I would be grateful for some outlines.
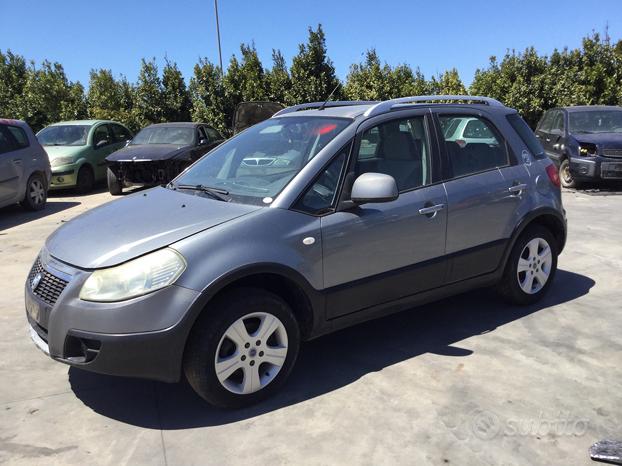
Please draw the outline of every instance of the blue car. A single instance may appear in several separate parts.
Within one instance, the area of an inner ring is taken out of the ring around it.
[[[547,154],[557,165],[562,186],[569,188],[576,188],[583,182],[598,182],[602,180],[622,180],[622,107],[614,106],[574,106],[572,107],[554,108],[546,111],[536,128],[536,135],[540,140]]]

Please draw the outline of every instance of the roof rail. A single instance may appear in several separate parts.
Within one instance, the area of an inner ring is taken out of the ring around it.
[[[393,108],[413,104],[438,101],[460,101],[485,104],[491,106],[504,106],[502,103],[495,99],[481,96],[461,95],[429,95],[427,96],[415,96],[398,98],[380,102],[367,110],[364,115],[369,117],[388,112]]]
[[[369,105],[378,104],[378,101],[330,101],[326,102],[317,102],[305,103],[292,106],[286,108],[281,110],[273,115],[273,117],[283,115],[289,113],[306,110],[317,109],[321,108],[350,106],[361,105]]]

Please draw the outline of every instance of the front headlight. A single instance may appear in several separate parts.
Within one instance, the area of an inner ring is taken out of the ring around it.
[[[589,157],[595,157],[597,154],[597,148],[595,144],[587,143],[580,143],[579,146],[579,155]]]
[[[121,301],[143,295],[173,284],[186,268],[186,262],[180,254],[172,249],[166,248],[146,255],[117,266],[104,269],[95,270],[88,278],[83,285],[80,292],[80,299],[88,301],[107,302]]]
[[[57,157],[52,159],[50,163],[51,163],[51,167],[56,167],[71,164],[75,161],[73,157],[65,156],[67,157]]]

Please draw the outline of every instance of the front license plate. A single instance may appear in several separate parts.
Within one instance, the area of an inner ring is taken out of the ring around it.
[[[622,178],[622,163],[611,162],[601,163],[601,176],[604,178]]]
[[[27,293],[25,300],[25,305],[27,314],[29,315],[31,319],[47,328],[48,324],[49,308],[45,305],[40,303],[35,300]]]

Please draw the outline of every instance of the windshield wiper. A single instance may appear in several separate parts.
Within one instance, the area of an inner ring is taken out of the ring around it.
[[[217,200],[228,202],[230,198],[224,197],[229,195],[229,191],[222,189],[210,187],[205,186],[200,184],[194,185],[181,184],[175,186],[174,189],[184,189],[198,191],[205,193],[209,195],[213,198]]]

